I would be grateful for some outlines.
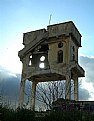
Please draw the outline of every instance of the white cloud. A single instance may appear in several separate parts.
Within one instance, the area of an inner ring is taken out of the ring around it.
[[[91,96],[88,90],[84,88],[80,87],[79,90],[79,100],[88,100],[92,97]]]
[[[17,75],[13,73],[9,73],[10,76],[18,78],[17,77]]]
[[[80,63],[80,65],[84,68],[85,72],[85,76],[86,77],[82,78],[82,83],[81,87],[87,90],[88,90],[90,96],[88,100],[94,100],[94,56],[91,57],[87,56],[83,55],[85,56],[81,56],[79,57]]]
[[[3,53],[0,57],[0,65],[11,71],[15,73],[21,73],[21,70],[22,66],[20,60],[18,56],[18,51],[21,50],[22,45],[16,42],[14,44],[13,42],[10,46],[9,44],[8,48],[5,50],[0,51]]]
[[[18,56],[18,51],[22,49],[23,47],[24,46],[20,43],[14,42],[16,43],[12,43],[8,46],[7,44],[7,49],[5,50],[1,50],[0,57],[0,65],[1,65],[11,72],[13,72],[9,74],[13,76],[17,77],[13,74],[16,73],[21,73],[22,69],[22,65]],[[91,96],[90,98],[89,96],[89,100],[93,100],[94,98],[93,99],[94,95],[94,56],[87,56],[80,54],[79,61],[81,66],[84,68],[85,72],[85,76],[86,77],[82,78],[82,88],[86,89],[89,93]],[[0,72],[2,71],[1,69]]]
[[[86,82],[90,82],[94,83],[94,58],[90,57],[82,56],[80,56],[80,63],[85,70],[85,80]]]

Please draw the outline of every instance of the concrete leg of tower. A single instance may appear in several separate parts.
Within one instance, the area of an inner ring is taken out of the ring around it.
[[[66,75],[66,87],[65,98],[71,100],[71,79],[70,75]]]
[[[25,84],[25,79],[21,79],[20,88],[20,92],[19,103],[19,107],[22,108],[23,106],[24,100],[24,96]]]
[[[31,104],[31,110],[34,111],[35,109],[35,100],[36,92],[36,88],[37,82],[36,81],[32,81],[32,91]]]
[[[78,101],[78,77],[76,75],[74,78],[74,100]]]

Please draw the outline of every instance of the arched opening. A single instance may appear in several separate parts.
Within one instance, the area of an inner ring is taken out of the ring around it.
[[[72,56],[74,62],[75,58],[75,55],[74,54]]]
[[[29,66],[32,66],[32,55],[30,55],[29,58]]]
[[[63,43],[61,41],[58,45],[58,48],[62,48],[63,47]]]
[[[60,50],[58,52],[58,63],[62,63],[63,61],[63,52],[64,51]]]
[[[39,66],[41,69],[45,68],[45,56],[41,56],[40,58],[40,62]]]

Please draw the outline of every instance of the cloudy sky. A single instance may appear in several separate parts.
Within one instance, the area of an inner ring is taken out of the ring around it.
[[[74,22],[80,32],[82,36],[82,48],[79,48],[79,62],[81,65],[85,70],[85,74],[86,74],[85,78],[81,78],[81,87],[85,93],[83,93],[87,95],[83,96],[82,94],[82,97],[88,96],[90,98],[87,100],[94,100],[94,70],[93,72],[94,66],[94,16],[94,0],[0,0],[0,67],[1,65],[4,69],[5,68],[13,73],[21,73],[21,63],[19,58],[18,57],[18,51],[22,49],[23,47],[22,43],[23,41],[23,33],[30,31],[36,30],[37,29],[46,28],[49,23],[49,19],[50,15],[52,15],[50,23],[51,24],[62,23],[60,22],[70,21],[70,20]]]

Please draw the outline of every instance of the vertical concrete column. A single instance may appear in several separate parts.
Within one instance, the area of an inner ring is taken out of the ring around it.
[[[74,79],[74,100],[78,101],[78,76],[75,76]]]
[[[19,107],[22,108],[23,106],[24,100],[24,96],[25,84],[25,79],[21,79],[20,88],[20,92],[19,103]]]
[[[66,90],[65,95],[65,99],[67,99],[71,100],[71,75],[69,74],[70,75],[66,75]]]
[[[66,60],[65,59],[66,64],[69,64],[70,60],[70,40],[71,42],[70,37],[68,37],[66,41],[66,42],[65,46],[66,44],[65,49],[64,51]]]
[[[34,111],[35,109],[35,101],[36,89],[37,82],[36,81],[32,81],[32,93],[31,97],[32,95],[31,100],[31,110]]]

